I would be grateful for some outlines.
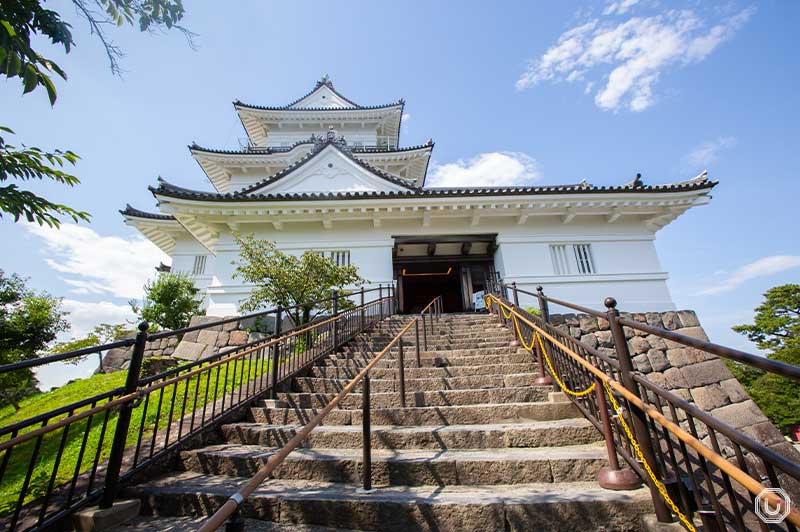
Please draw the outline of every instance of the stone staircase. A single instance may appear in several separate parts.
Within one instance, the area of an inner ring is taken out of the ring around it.
[[[242,512],[252,530],[314,530],[349,529],[390,531],[531,530],[641,530],[641,516],[653,510],[645,488],[621,493],[602,489],[596,483],[597,470],[606,464],[606,454],[598,433],[562,395],[547,387],[532,386],[537,368],[530,355],[520,348],[508,347],[514,337],[487,315],[443,315],[428,334],[428,349],[421,353],[421,367],[416,367],[413,328],[404,340],[407,407],[402,409],[398,392],[398,351],[396,345],[371,372],[373,492],[362,494],[361,393],[351,393],[276,471],[244,504]],[[120,530],[194,530],[203,516],[211,513],[328,402],[408,321],[395,315],[293,381],[290,392],[279,394],[279,400],[252,407],[251,421],[221,427],[222,443],[184,452],[178,471],[129,488],[127,495],[143,500],[143,513],[154,516],[126,524]]]

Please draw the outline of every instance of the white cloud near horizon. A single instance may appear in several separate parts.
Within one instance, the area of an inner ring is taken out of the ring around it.
[[[435,187],[453,187],[508,186],[529,184],[541,178],[541,174],[537,162],[531,157],[526,154],[518,152],[491,152],[480,154],[470,159],[457,161],[441,165],[433,164],[431,170],[431,175],[428,181],[428,186]]]
[[[87,302],[70,299],[63,299],[62,304],[63,309],[69,313],[67,320],[72,324],[67,336],[73,338],[83,338],[98,325],[102,323],[115,324],[131,323],[136,318],[129,305],[120,305],[107,301],[95,302]]]
[[[795,268],[800,268],[800,256],[792,255],[777,255],[773,256],[764,257],[739,268],[722,280],[716,285],[705,289],[698,293],[701,295],[713,295],[729,291],[752,279],[768,276]]]
[[[693,166],[701,166],[705,167],[710,164],[716,162],[719,158],[721,152],[735,146],[737,141],[735,137],[729,136],[727,137],[719,137],[714,140],[702,143],[691,151],[686,157],[687,162]]]
[[[540,58],[532,61],[516,83],[517,90],[529,89],[543,82],[586,82],[585,92],[589,93],[596,84],[595,104],[602,109],[615,111],[624,108],[636,112],[645,110],[655,103],[654,87],[665,69],[701,62],[720,45],[731,38],[747,21],[756,10],[751,6],[711,25],[693,10],[669,10],[660,14],[644,17],[631,17],[621,22],[619,16],[628,13],[638,1],[620,0],[608,4],[602,16],[591,19],[564,32]]]
[[[60,230],[26,222],[25,227],[30,233],[43,240],[44,245],[42,250],[47,264],[61,275],[62,281],[70,287],[69,292],[79,295],[111,296],[128,299],[141,297],[143,284],[155,275],[154,268],[161,262],[169,262],[169,257],[148,240],[138,236],[128,239],[118,236],[102,236],[92,229],[75,224],[67,223],[62,224]]]

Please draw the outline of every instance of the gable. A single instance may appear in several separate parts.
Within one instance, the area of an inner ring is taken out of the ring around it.
[[[326,84],[322,84],[311,93],[289,107],[293,109],[304,108],[356,108],[353,104],[344,99]]]
[[[352,159],[333,146],[329,144],[310,159],[286,175],[252,192],[261,193],[327,193],[350,192],[393,192],[409,189],[376,174]]]

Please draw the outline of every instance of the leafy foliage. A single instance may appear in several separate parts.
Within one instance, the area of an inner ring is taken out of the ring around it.
[[[279,251],[274,242],[258,240],[251,234],[244,237],[238,234],[233,234],[241,249],[239,262],[234,263],[236,267],[236,276],[249,283],[255,285],[248,298],[240,302],[240,310],[244,312],[256,311],[271,305],[279,305],[283,307],[298,307],[287,311],[296,326],[311,321],[313,312],[332,311],[332,304],[326,303],[315,306],[313,302],[330,298],[332,289],[342,290],[345,286],[360,286],[365,282],[354,265],[337,265],[332,259],[311,251],[306,251],[300,256]],[[340,298],[340,310],[353,304],[345,298]]]
[[[0,135],[0,183],[13,179],[24,181],[49,179],[72,187],[80,182],[78,178],[62,170],[66,163],[74,165],[79,157],[71,151],[56,150],[49,153],[36,147],[29,148],[25,146],[18,148],[5,142],[4,138]],[[22,217],[31,222],[35,221],[41,225],[46,224],[51,227],[59,227],[60,221],[57,215],[65,215],[71,217],[76,223],[80,220],[88,221],[90,217],[88,213],[76,210],[64,205],[52,202],[27,190],[22,190],[15,183],[0,187],[0,218],[5,211],[17,221]],[[0,132],[13,133],[9,128],[0,126]]]
[[[51,105],[55,104],[57,94],[53,76],[67,80],[67,74],[52,60],[41,55],[35,46],[43,41],[36,37],[44,37],[69,54],[74,44],[71,26],[55,11],[45,8],[43,0],[1,0],[0,5],[0,73],[8,78],[20,78],[24,94],[34,91],[38,87],[44,87]],[[119,60],[122,56],[121,50],[110,41],[105,31],[108,26],[137,25],[141,31],[152,31],[175,28],[183,32],[192,46],[192,33],[178,25],[184,14],[182,0],[71,0],[77,11],[89,24],[90,32],[98,37],[104,46],[113,73],[120,74]],[[72,187],[80,182],[78,178],[59,169],[67,163],[75,164],[79,157],[69,150],[48,152],[35,147],[29,148],[24,145],[20,148],[9,145],[0,136],[0,182],[15,179],[26,181],[50,179]],[[7,212],[17,221],[21,218],[59,228],[58,215],[70,216],[74,221],[88,221],[89,214],[48,200],[32,192],[13,184],[0,187],[0,213]],[[13,133],[9,128],[0,126],[0,132]]]
[[[68,330],[69,324],[64,318],[66,314],[61,308],[61,300],[44,293],[37,293],[27,287],[24,279],[15,274],[8,276],[0,269],[0,364],[8,364],[36,358],[56,336],[60,332]],[[37,392],[37,382],[32,371],[28,368],[0,374],[0,399],[18,410],[20,399]]]
[[[734,326],[733,330],[745,335],[761,349],[770,350],[768,358],[800,366],[800,285],[788,284],[772,288],[764,294],[765,300],[755,311],[754,323]],[[729,362],[728,365],[734,375],[742,384],[752,398],[772,422],[785,431],[800,424],[800,383],[786,378],[735,362]]]
[[[158,276],[155,280],[147,282],[144,287],[145,297],[141,307],[133,300],[130,304],[135,314],[144,320],[159,327],[173,330],[187,326],[192,316],[200,313],[201,301],[197,299],[198,290],[187,274],[183,273],[165,273]]]

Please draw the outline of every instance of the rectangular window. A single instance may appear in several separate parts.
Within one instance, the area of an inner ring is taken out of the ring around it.
[[[324,257],[332,259],[334,263],[338,266],[343,266],[350,265],[350,250],[326,250],[319,253]]]
[[[591,244],[554,244],[549,246],[554,273],[557,275],[587,275],[596,273],[591,252]]]
[[[192,273],[195,275],[203,275],[205,271],[206,261],[206,255],[199,255],[195,256],[193,268]]]

